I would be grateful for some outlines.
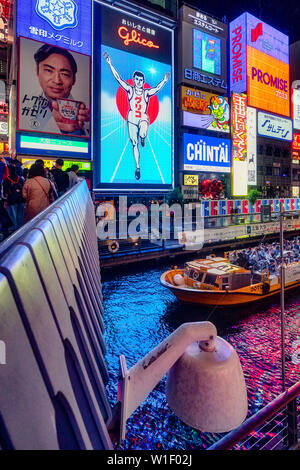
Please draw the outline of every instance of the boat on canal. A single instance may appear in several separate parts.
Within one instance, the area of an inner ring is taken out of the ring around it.
[[[186,303],[204,305],[225,307],[246,305],[266,299],[280,293],[281,285],[280,275],[270,274],[267,270],[252,273],[251,271],[231,263],[228,258],[216,257],[212,256],[188,262],[183,270],[176,267],[163,273],[160,278],[161,284],[171,290],[176,297],[181,301]],[[300,261],[288,263],[285,268],[285,279],[284,290],[288,291],[300,285]]]

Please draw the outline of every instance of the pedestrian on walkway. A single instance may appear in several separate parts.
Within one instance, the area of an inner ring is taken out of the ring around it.
[[[24,177],[17,175],[17,169],[15,165],[9,165],[9,176],[4,180],[2,184],[3,188],[3,197],[6,201],[8,213],[13,223],[12,230],[16,230],[22,226],[24,219],[24,200],[22,195],[22,191],[24,183]]]
[[[55,163],[55,166],[51,171],[53,175],[57,190],[58,194],[58,198],[59,197],[64,194],[67,190],[69,186],[69,179],[68,174],[64,171],[62,169],[64,162],[62,159],[57,159]]]
[[[28,178],[25,183],[23,187],[23,196],[26,201],[25,212],[25,222],[27,222],[33,218],[42,211],[47,208],[50,204],[50,183],[44,176],[44,171],[42,166],[34,164],[30,167]]]
[[[74,163],[71,167],[69,173],[68,171],[69,183],[69,189],[79,182],[81,180],[78,176],[77,174],[79,170],[79,166],[75,164]]]

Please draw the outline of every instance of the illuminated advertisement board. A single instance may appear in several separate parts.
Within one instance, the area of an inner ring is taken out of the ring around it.
[[[94,71],[95,95],[94,130],[95,138],[94,151],[95,155],[94,182],[95,189],[111,189],[122,188],[126,190],[167,190],[173,186],[173,31],[112,7],[95,4],[95,64]]]
[[[292,142],[293,138],[293,129],[292,120],[288,119],[262,112],[258,112],[257,121],[257,125],[258,135],[280,140]]]
[[[21,154],[25,154],[40,155],[70,157],[84,158],[88,159],[90,152],[90,144],[88,140],[84,139],[73,140],[66,138],[60,138],[28,134],[17,133],[16,144],[16,151]]]
[[[184,133],[184,170],[189,171],[215,172],[230,173],[231,169],[231,143],[230,139],[227,139],[215,137],[210,137],[199,135]]]
[[[228,102],[228,98],[219,95],[198,90],[194,88],[182,86],[181,88],[182,92],[182,107],[183,113],[182,120],[182,124],[186,126],[205,129],[209,130],[229,133],[230,131],[229,121],[230,115],[230,107]]]
[[[245,13],[230,23],[230,88],[231,92],[248,92],[248,105],[290,117],[289,98],[289,38],[285,35],[248,13]]]
[[[300,134],[294,134],[293,137],[293,141],[292,146],[293,150],[300,150]]]
[[[69,51],[25,38],[20,38],[19,59],[19,66],[18,123],[18,130],[58,134],[66,134],[70,136],[76,136],[89,137],[90,131],[90,57],[74,52],[70,53]],[[55,78],[58,74],[61,78],[59,82]]]
[[[247,150],[247,96],[243,94],[233,93],[232,98],[232,158],[233,162],[232,175],[232,194],[235,196],[242,196],[247,195],[248,189],[248,173]]]
[[[293,125],[294,129],[300,130],[300,90],[294,89],[291,90],[292,94],[292,109]]]
[[[17,3],[17,36],[21,36],[41,41],[64,48],[89,55],[91,55],[91,29],[92,0],[19,0]]]
[[[247,150],[248,172],[248,186],[257,186],[257,113],[256,109],[247,106]]]
[[[199,183],[199,179],[198,175],[193,175],[185,174],[184,177],[184,186],[198,186]]]
[[[206,90],[211,90],[220,93],[227,93],[227,76],[226,45],[228,29],[227,25],[205,14],[184,5],[180,10],[181,25],[180,38],[180,63],[181,77],[180,81],[200,86]]]
[[[10,1],[8,0],[2,0],[0,3],[0,42],[6,43],[8,38],[8,23],[9,11]]]

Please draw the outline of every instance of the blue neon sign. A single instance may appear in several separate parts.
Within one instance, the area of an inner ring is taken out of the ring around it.
[[[91,28],[92,0],[23,0],[18,2],[17,7],[17,36],[22,36],[40,41],[85,54],[91,55]]]
[[[218,138],[184,133],[184,170],[196,171],[215,172],[230,173],[231,169],[231,144],[230,139]]]

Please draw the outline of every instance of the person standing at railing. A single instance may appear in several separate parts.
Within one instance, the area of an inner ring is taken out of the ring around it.
[[[16,230],[23,225],[24,215],[24,200],[22,196],[22,190],[24,183],[24,177],[17,175],[16,165],[9,165],[9,176],[2,182],[3,188],[3,196],[6,201],[8,213],[13,223],[12,230]]]
[[[51,186],[49,181],[44,176],[44,170],[42,166],[34,164],[30,167],[28,178],[25,183],[22,192],[23,196],[26,201],[25,212],[25,222],[27,222],[33,218],[45,209],[50,205],[50,194]]]

